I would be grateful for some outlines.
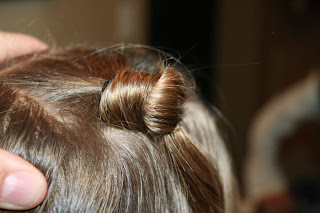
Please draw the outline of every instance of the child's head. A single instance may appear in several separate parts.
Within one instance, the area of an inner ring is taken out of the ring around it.
[[[86,49],[53,50],[8,61],[0,65],[0,147],[22,156],[42,171],[49,182],[49,189],[47,197],[43,203],[32,211],[59,212],[224,212],[230,204],[228,199],[231,189],[229,167],[225,151],[217,132],[212,114],[195,96],[192,78],[178,66],[167,64],[160,58],[140,48],[119,46],[102,50]]]

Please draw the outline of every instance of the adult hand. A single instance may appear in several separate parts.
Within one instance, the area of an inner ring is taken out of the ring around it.
[[[15,33],[11,33],[0,31],[0,62],[11,58],[20,56],[47,49],[48,47],[46,44],[35,38],[31,36],[23,34]]]
[[[17,210],[30,209],[40,204],[44,199],[47,193],[47,183],[44,175],[31,164],[20,157],[0,148],[0,209]],[[0,31],[0,62],[8,59],[47,49],[47,45],[35,38],[27,35],[15,33],[9,33]]]

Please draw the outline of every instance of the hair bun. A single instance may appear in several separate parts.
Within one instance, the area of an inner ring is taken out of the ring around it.
[[[152,73],[143,71],[136,72],[128,70],[125,70],[118,73],[105,89],[102,95],[99,108],[101,117],[104,122],[110,125],[131,130],[144,132],[149,134],[158,135],[166,134],[172,132],[181,120],[183,111],[183,105],[186,97],[185,90],[185,80],[181,73],[171,68],[161,69]]]

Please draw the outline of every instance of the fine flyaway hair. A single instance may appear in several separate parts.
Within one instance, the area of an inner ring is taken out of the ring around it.
[[[64,49],[54,48],[43,52],[8,60],[0,64],[0,147],[18,155],[35,165],[45,175],[49,185],[47,197],[42,204],[28,212],[126,212],[158,213],[171,212],[176,213],[199,212],[230,213],[234,211],[234,186],[228,156],[216,125],[214,113],[195,96],[193,78],[183,66],[166,60],[166,56],[145,47],[119,45],[103,49],[77,48]]]

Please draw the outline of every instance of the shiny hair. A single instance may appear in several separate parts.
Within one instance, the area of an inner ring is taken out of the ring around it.
[[[165,57],[153,53],[145,48],[126,46],[116,46],[105,49],[85,49],[81,48],[63,49],[54,49],[4,62],[0,66],[0,147],[19,155],[30,162],[43,172],[49,183],[48,195],[43,203],[29,212],[186,212],[230,212],[233,205],[233,189],[229,160],[215,123],[213,114],[197,97],[194,92],[194,84],[192,78],[184,68],[176,63],[168,62]]]

